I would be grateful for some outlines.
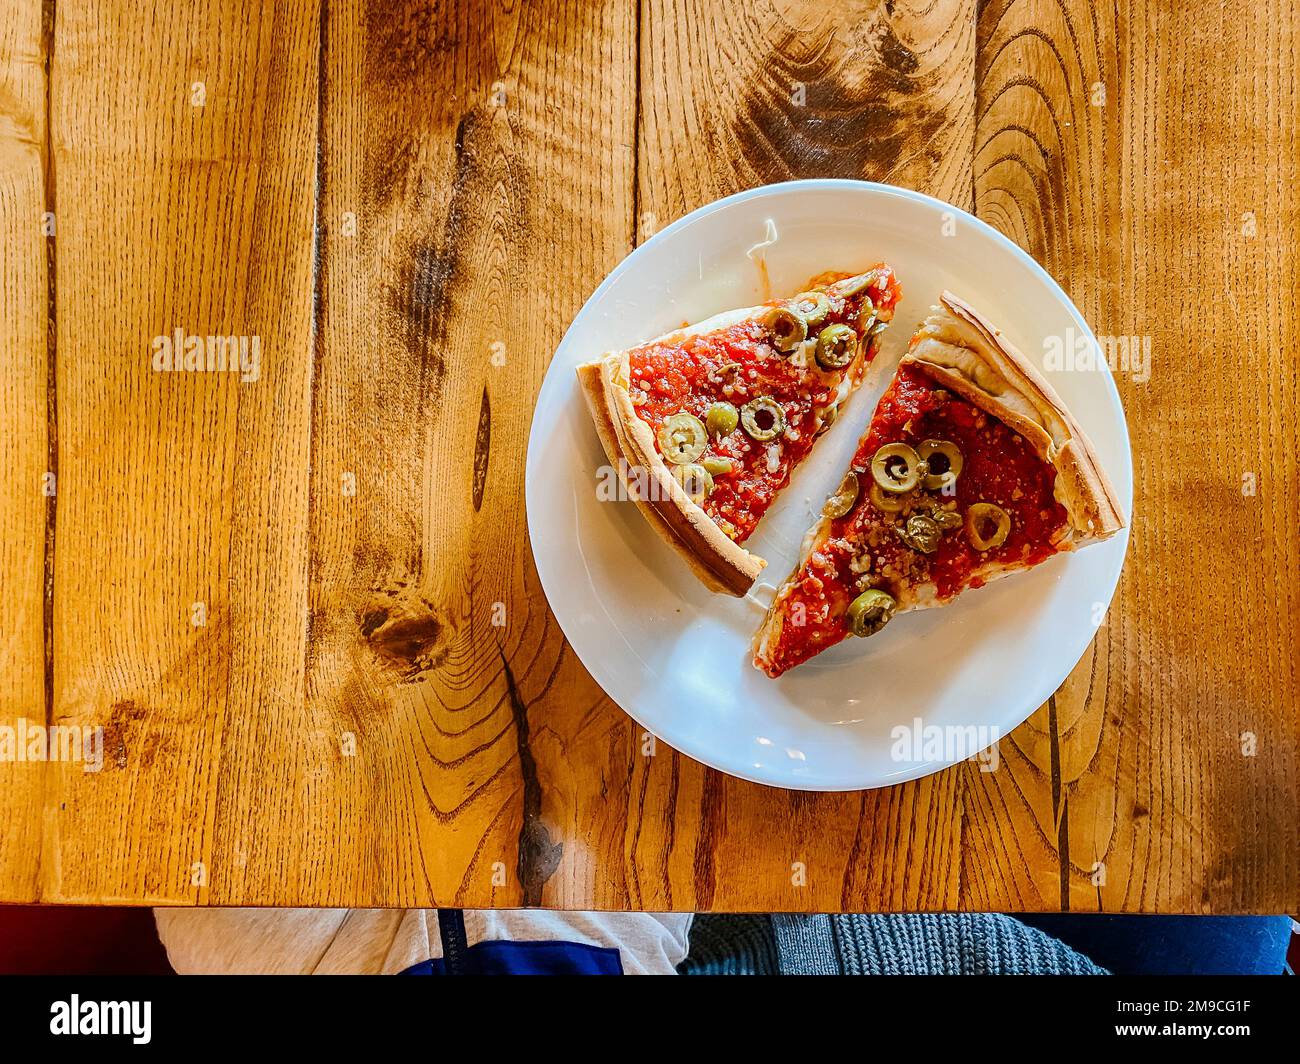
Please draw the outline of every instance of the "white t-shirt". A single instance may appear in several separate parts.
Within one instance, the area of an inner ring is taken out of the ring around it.
[[[438,910],[427,909],[156,908],[156,923],[172,965],[180,974],[396,974],[412,970],[444,970],[445,962]],[[571,962],[626,974],[672,974],[687,952],[691,914],[572,912],[541,910],[464,910],[463,922],[471,969],[485,965],[496,971],[516,971],[539,963],[563,966]],[[521,948],[509,943],[532,944]]]

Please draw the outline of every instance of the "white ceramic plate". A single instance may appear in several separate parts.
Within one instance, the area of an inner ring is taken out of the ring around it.
[[[526,503],[533,553],[550,606],[581,661],[614,701],[652,733],[705,764],[751,781],[806,790],[851,790],[892,784],[938,771],[1017,726],[1056,689],[1085,651],[1117,583],[1127,534],[966,594],[946,608],[899,616],[875,638],[848,640],[774,681],[752,667],[747,647],[764,611],[757,601],[709,593],[652,530],[633,503],[598,499],[598,469],[607,463],[573,373],[579,363],[723,310],[768,299],[756,258],[765,256],[773,296],[794,294],[811,275],[827,269],[854,271],[887,260],[900,278],[903,297],[873,375],[859,391],[746,544],[769,561],[762,579],[776,585],[794,565],[801,537],[842,473],[909,337],[945,287],[987,315],[1040,367],[1050,338],[1092,337],[1079,313],[1056,283],[1028,255],[986,224],[939,200],[894,187],[862,182],[815,179],[756,188],[695,211],[653,237],[620,264],[584,305],[553,358],[537,401],[527,457]],[[1092,440],[1130,515],[1133,472],[1127,430],[1115,385],[1107,372],[1075,370],[1047,374]],[[750,256],[750,249],[765,239],[771,219],[778,240]]]

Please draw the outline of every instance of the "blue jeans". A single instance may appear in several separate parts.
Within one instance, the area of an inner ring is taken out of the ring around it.
[[[1014,914],[1017,919],[1056,938],[1116,974],[1269,974],[1282,974],[1290,937],[1291,919],[1285,916],[1166,916],[1081,914]]]

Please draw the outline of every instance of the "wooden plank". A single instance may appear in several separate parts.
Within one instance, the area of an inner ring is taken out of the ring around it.
[[[36,896],[44,772],[41,764],[17,760],[26,722],[42,727],[46,724],[45,659],[45,555],[47,516],[53,508],[47,429],[47,314],[48,292],[45,163],[46,137],[46,85],[41,3],[30,0],[6,4],[0,11],[0,264],[0,336],[4,337],[0,375],[0,531],[0,726],[0,745],[0,897],[30,898]]]
[[[1112,15],[1037,5],[1029,9],[982,3],[979,23],[975,173],[976,213],[1026,248],[1079,302],[1084,315],[1095,322],[1085,298],[1105,278],[1114,276],[1114,248],[1098,240],[1100,216],[1117,202],[1115,183],[1095,179],[1104,166],[1107,110],[1090,103],[1093,84],[1117,73]],[[1003,766],[971,794],[964,870],[971,884],[971,906],[1033,911],[1070,908],[1070,767],[1063,767],[1062,736],[1071,729],[1077,697],[1088,697],[1094,669],[1104,669],[1118,611],[1112,607],[1111,617],[1061,690],[1002,744]],[[1040,199],[1027,214],[1017,191],[1032,187]],[[1091,694],[1104,713],[1104,686]],[[1045,128],[1057,139],[1042,139]],[[1074,854],[1083,854],[1076,837]],[[1042,179],[1049,168],[1055,180]]]
[[[562,853],[579,851],[594,825],[574,820],[546,750],[582,728],[584,711],[599,695],[574,661],[545,605],[532,565],[523,506],[524,455],[533,400],[552,352],[581,302],[628,250],[632,216],[635,14],[632,3],[545,1],[509,7],[475,2],[430,10],[422,3],[331,6],[327,23],[322,152],[322,286],[313,418],[309,696],[327,716],[331,743],[348,734],[356,749],[322,784],[320,807],[308,808],[293,860],[320,863],[294,895],[300,900],[383,904],[537,905]],[[575,766],[583,789],[596,785],[588,766]],[[580,905],[588,894],[569,888],[559,900]]]
[[[1082,910],[1287,912],[1300,901],[1300,875],[1294,853],[1300,682],[1293,650],[1300,593],[1297,466],[1279,455],[1279,442],[1296,440],[1297,257],[1292,237],[1300,212],[1295,149],[1297,23],[1291,4],[1230,2],[1224,7],[1169,12],[1166,5],[999,0],[981,12],[976,194],[978,212],[1028,249],[1061,281],[1100,336],[1150,342],[1151,367],[1115,373],[1133,437],[1137,504],[1124,578],[1094,647],[1048,708],[1055,726],[1045,738],[1051,771],[1023,796],[1033,815],[1018,829],[1011,796],[983,822],[989,836],[1037,832],[1060,851],[1056,891],[1041,883],[1042,902]]]
[[[643,25],[639,184],[640,206],[661,227],[690,210],[747,187],[800,177],[845,177],[887,181],[939,195],[963,207],[970,203],[970,146],[973,133],[974,0],[943,0],[920,11],[873,3],[725,5],[705,0],[647,0]]]
[[[650,1],[642,14],[638,211],[642,236],[712,199],[758,184],[806,176],[856,177],[901,183],[969,207],[971,194],[970,147],[974,133],[974,2],[951,0],[917,10],[871,5],[762,4],[745,7],[698,2],[674,4]],[[814,910],[951,907],[958,904],[963,769],[886,791],[837,796],[781,792],[721,776],[661,746],[656,757],[641,757],[639,741],[628,752],[634,769],[627,793],[626,900],[635,907]],[[619,904],[614,881],[598,903]],[[582,808],[583,820],[600,816],[594,799]],[[602,778],[620,771],[623,764],[602,764]]]
[[[318,35],[316,2],[266,7],[202,3],[163,5],[138,18],[121,18],[109,5],[58,4],[51,116],[59,220],[57,285],[59,500],[54,568],[54,713],[60,724],[103,728],[104,770],[88,774],[77,764],[52,765],[40,896],[59,901],[204,902],[232,896],[221,880],[243,849],[269,879],[278,874],[291,890],[301,869],[276,840],[292,836],[312,716],[303,710],[304,630]],[[204,339],[204,371],[163,371],[164,341],[178,331]],[[206,337],[246,337],[246,359],[239,372],[219,371],[217,345]]]

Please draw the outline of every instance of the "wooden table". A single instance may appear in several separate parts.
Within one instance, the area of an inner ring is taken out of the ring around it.
[[[1295,911],[1300,899],[1296,820],[1300,515],[1297,406],[1298,41],[1293,4],[1236,0],[1173,14],[1160,0],[784,4],[665,0],[489,4],[196,2],[158,5],[147,15],[122,2],[9,0],[0,16],[1,449],[0,725],[103,727],[103,771],[74,762],[0,764],[0,899],[54,902],[775,910]],[[561,334],[592,289],[642,238],[693,208],[742,188],[799,176],[866,177],[918,188],[973,211],[1031,252],[1061,282],[1099,334],[1151,342],[1150,379],[1116,374],[1134,441],[1136,510],[1124,579],[1093,647],[1058,693],[1003,743],[998,772],[968,764],[886,791],[832,795],[781,792],[726,778],[642,736],[577,663],[547,609],[533,568],[523,512],[524,452],[534,395]],[[175,332],[258,338],[257,373],[155,371]]]

